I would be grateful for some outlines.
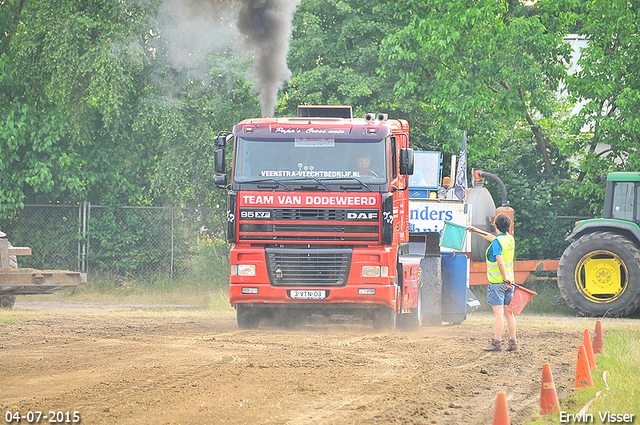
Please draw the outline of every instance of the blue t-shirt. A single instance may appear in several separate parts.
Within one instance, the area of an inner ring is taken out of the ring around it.
[[[492,262],[496,262],[496,256],[498,255],[502,256],[502,246],[499,241],[498,242],[497,236],[505,235],[508,233],[503,233],[496,236],[496,237],[491,243],[488,250],[487,255],[487,260]]]

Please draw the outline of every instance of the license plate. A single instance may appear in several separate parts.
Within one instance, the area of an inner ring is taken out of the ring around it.
[[[293,299],[326,299],[326,291],[322,290],[290,290],[290,297]]]

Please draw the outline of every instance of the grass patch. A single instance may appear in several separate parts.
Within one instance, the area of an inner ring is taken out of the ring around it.
[[[567,414],[577,414],[590,400],[595,399],[587,411],[593,418],[586,418],[588,423],[598,424],[621,423],[621,417],[617,417],[618,421],[610,421],[604,416],[608,412],[615,415],[625,414],[630,415],[635,415],[632,423],[640,423],[640,357],[640,327],[637,322],[620,323],[613,329],[605,333],[604,340],[605,351],[596,357],[598,369],[592,373],[594,388],[584,388],[574,391],[569,398],[560,402],[560,410],[566,412],[563,423],[559,414],[529,421],[528,425],[542,425],[566,423],[577,423],[577,420],[567,422]]]
[[[21,311],[0,309],[0,324],[13,323],[19,322],[21,321],[41,317],[45,314],[41,312],[25,311]]]
[[[89,283],[66,290],[59,291],[54,294],[19,296],[17,301],[59,301],[80,303],[84,302],[116,304],[172,305],[188,305],[201,306],[216,310],[222,310],[229,308],[228,297],[228,284],[224,282],[216,282],[209,279],[196,278],[170,279],[157,279],[143,282],[110,276],[101,276],[97,277],[90,277]]]

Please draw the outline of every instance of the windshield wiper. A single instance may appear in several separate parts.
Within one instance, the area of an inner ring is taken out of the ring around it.
[[[319,179],[315,177],[302,177],[304,178],[288,179],[285,181],[290,182],[296,182],[308,180],[311,180],[316,182],[323,187],[325,191],[331,191],[331,189],[328,185],[324,183]],[[311,188],[306,188],[302,185],[301,184],[301,189],[310,189]],[[318,189],[317,185],[314,189]]]
[[[237,182],[242,184],[246,183],[251,184],[257,184],[258,186],[259,187],[276,189],[279,185],[283,187],[287,190],[291,190],[291,188],[287,185],[281,181],[274,179],[260,179],[258,180],[253,180],[243,181]],[[275,183],[275,185],[271,185],[267,186],[267,185],[260,186],[260,183],[267,183],[265,182],[270,182]]]
[[[370,186],[365,183],[357,178],[353,177],[352,176],[351,180],[355,180],[360,186],[349,186],[341,185],[340,188],[345,190],[352,189],[354,190],[359,188],[361,185],[361,187],[365,187],[368,191],[372,192],[373,191]]]

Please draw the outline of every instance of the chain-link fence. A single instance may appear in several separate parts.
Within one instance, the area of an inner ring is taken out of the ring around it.
[[[39,269],[68,270],[87,272],[92,275],[106,274],[137,279],[169,278],[190,276],[207,278],[213,274],[228,273],[228,258],[229,248],[225,240],[226,220],[226,210],[213,208],[109,207],[81,203],[77,205],[27,205],[14,215],[0,221],[0,228],[15,246],[29,246],[33,255],[19,258],[19,266]]]
[[[191,277],[220,281],[228,278],[229,250],[225,237],[227,221],[225,208],[218,208],[107,207],[81,203],[77,205],[28,205],[10,217],[0,220],[0,230],[4,232],[14,246],[27,246],[32,248],[32,256],[18,257],[19,266],[39,269],[64,270],[87,272],[92,276],[107,275],[132,279],[174,278]],[[559,220],[548,220],[543,227],[528,233],[521,229],[517,236],[519,247],[526,247],[525,258],[559,258],[567,244],[563,235],[572,229],[572,217],[559,217]]]

